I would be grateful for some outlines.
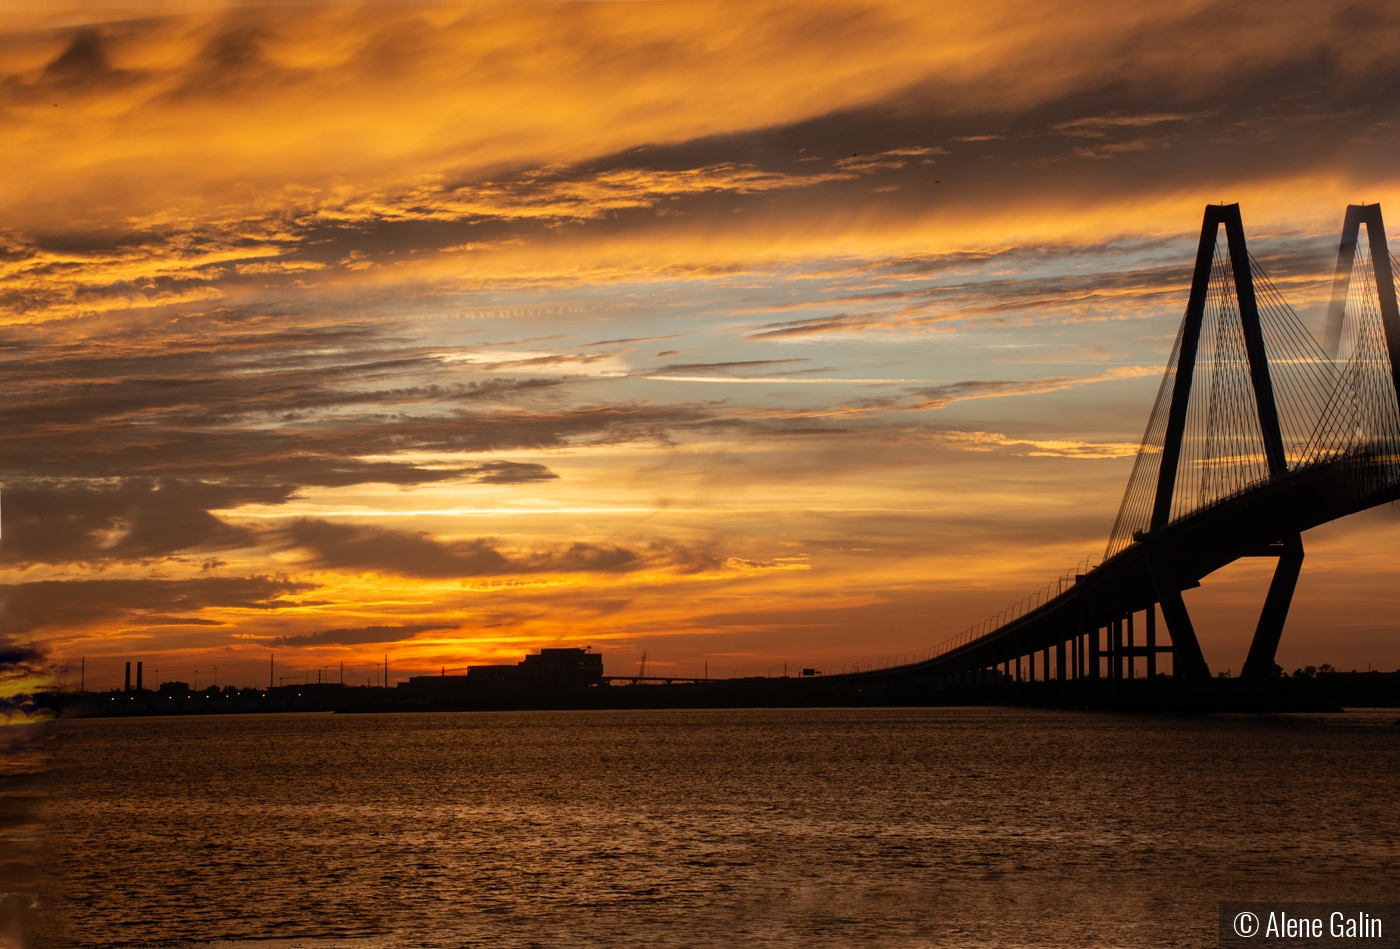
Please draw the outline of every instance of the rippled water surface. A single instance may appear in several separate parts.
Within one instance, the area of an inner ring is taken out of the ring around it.
[[[47,945],[150,945],[204,941],[240,946],[558,946],[1213,946],[1217,901],[1229,899],[1400,900],[1400,731],[1393,712],[1316,716],[1169,718],[985,709],[886,709],[250,716],[60,722],[44,859]]]

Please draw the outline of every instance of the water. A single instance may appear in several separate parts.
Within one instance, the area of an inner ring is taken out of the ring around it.
[[[1326,716],[1163,718],[989,709],[884,709],[254,716],[60,722],[44,861],[46,926],[36,945],[165,945],[209,940],[221,945],[409,947],[1006,946],[1214,946],[1217,901],[1231,899],[1400,900],[1399,728],[1393,711]]]

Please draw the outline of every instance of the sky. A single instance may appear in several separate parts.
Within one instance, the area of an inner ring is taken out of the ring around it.
[[[780,3],[612,3],[28,5],[0,2],[0,601],[0,667],[11,692],[55,675],[68,686],[119,686],[124,661],[143,661],[146,680],[267,686],[269,675],[369,681],[387,655],[392,679],[510,661],[544,646],[591,646],[610,672],[726,675],[841,668],[933,645],[1102,556],[1182,313],[1204,204],[1239,201],[1252,251],[1307,324],[1320,329],[1345,205],[1379,201],[1400,223],[1400,12],[1375,3]],[[1400,516],[1389,506],[1312,531],[1280,663],[1400,667]],[[1238,562],[1186,595],[1212,669],[1240,668],[1273,562]]]

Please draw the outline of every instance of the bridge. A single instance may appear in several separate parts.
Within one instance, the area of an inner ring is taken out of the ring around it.
[[[1201,698],[1214,688],[1183,594],[1215,571],[1243,557],[1272,557],[1278,560],[1240,678],[1261,685],[1274,675],[1276,654],[1304,557],[1302,534],[1313,527],[1400,498],[1400,323],[1393,271],[1379,204],[1347,207],[1323,339],[1315,339],[1248,251],[1239,205],[1210,205],[1205,212],[1186,308],[1102,562],[990,621],[907,660],[840,677],[850,684],[899,682],[962,686],[1027,681],[1076,683],[1078,694],[1102,694],[1104,685],[1136,677],[1140,659],[1150,681],[1170,662],[1172,687],[1182,696]]]

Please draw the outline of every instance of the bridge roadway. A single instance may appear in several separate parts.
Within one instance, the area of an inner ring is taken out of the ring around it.
[[[1157,659],[1163,653],[1172,654],[1172,683],[1179,692],[1203,695],[1212,690],[1212,678],[1181,593],[1240,557],[1270,556],[1279,560],[1241,677],[1258,685],[1274,675],[1274,658],[1303,559],[1302,533],[1316,526],[1400,499],[1400,313],[1379,205],[1348,207],[1322,347],[1319,347],[1248,255],[1238,205],[1207,206],[1183,328],[1120,513],[1120,525],[1136,521],[1151,525],[1110,543],[1110,557],[1081,576],[1066,591],[988,633],[921,662],[825,678],[819,689],[881,687],[876,683],[955,687],[1028,680],[1129,679],[1144,658],[1148,676],[1156,681]],[[1233,483],[1247,486],[1172,516],[1178,473],[1192,474],[1235,463],[1246,474]],[[1297,388],[1276,402],[1275,385],[1291,368],[1311,360],[1322,372],[1325,408],[1316,416],[1299,415]],[[1282,426],[1307,435],[1308,449],[1291,470],[1287,466]],[[1266,335],[1279,346],[1281,325],[1290,321],[1302,351],[1265,353]],[[1223,386],[1240,386],[1223,401],[1220,416],[1190,430],[1189,413],[1204,404],[1215,414]],[[1356,349],[1341,373],[1333,363],[1346,317]],[[1357,268],[1359,226],[1366,225],[1371,268]],[[1262,306],[1274,322],[1262,326],[1255,281],[1274,296]],[[1165,622],[1171,645],[1158,645],[1156,622],[1158,607]],[[1143,613],[1143,642],[1136,641],[1135,616]],[[1219,228],[1225,227],[1227,252],[1217,242]],[[1134,487],[1140,469],[1153,481]],[[1268,461],[1263,473],[1242,466]],[[1207,354],[1198,367],[1197,342]],[[1141,508],[1150,501],[1150,521]],[[1192,396],[1193,374],[1201,377]]]

